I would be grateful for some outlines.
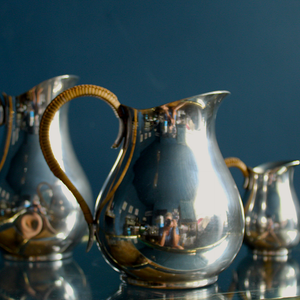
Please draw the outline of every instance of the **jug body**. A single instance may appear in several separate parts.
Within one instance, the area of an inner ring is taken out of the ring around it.
[[[252,248],[256,254],[283,256],[287,255],[291,248],[295,246],[299,243],[300,235],[300,211],[298,198],[294,188],[293,178],[294,172],[294,166],[299,165],[299,161],[274,162],[268,163],[255,167],[250,173],[250,188],[245,194],[246,207],[245,208],[245,242]]]
[[[190,288],[208,285],[216,281],[219,273],[229,266],[241,247],[244,233],[244,215],[242,203],[235,183],[222,157],[215,137],[215,121],[217,109],[222,99],[229,93],[220,91],[200,95],[149,109],[138,110],[122,105],[116,105],[116,98],[112,98],[115,102],[109,101],[120,120],[120,131],[115,145],[122,144],[118,158],[100,192],[96,204],[94,217],[85,209],[86,220],[94,230],[99,247],[107,262],[116,270],[120,271],[122,280],[130,284],[155,288]],[[99,95],[102,88],[88,85],[75,87],[58,96],[53,102],[61,103],[74,98],[73,94],[82,95]],[[41,146],[47,162],[51,167],[53,160],[47,155],[50,145],[47,141],[46,124],[52,124],[49,116],[53,106],[49,105],[43,117],[40,132]],[[61,176],[55,167],[51,169],[57,176]],[[105,91],[99,98],[105,97],[109,92]]]
[[[236,158],[229,158],[225,160],[228,166],[235,166],[243,170],[246,179],[245,183],[245,193],[243,197],[243,201],[245,206],[245,243],[252,249],[255,256],[262,255],[266,258],[286,260],[291,249],[299,243],[300,237],[300,214],[299,201],[294,186],[294,167],[300,164],[299,160],[270,162],[258,166],[254,168],[247,167],[243,162]]]
[[[4,258],[16,260],[55,260],[71,256],[74,246],[79,243],[86,231],[85,222],[78,204],[75,198],[61,181],[56,178],[50,170],[43,156],[39,143],[39,123],[44,110],[54,97],[64,90],[73,86],[78,80],[77,76],[63,75],[45,81],[20,96],[15,97],[5,96],[6,102],[9,97],[13,113],[13,118],[5,117],[5,121],[1,129],[11,126],[11,132],[7,131],[6,140],[10,139],[10,142],[3,166],[0,172],[0,245]],[[83,171],[75,155],[70,139],[68,127],[68,104],[57,113],[51,129],[50,135],[53,140],[58,159],[64,160],[64,169],[72,177],[78,188],[87,198],[90,204],[92,200],[91,189]],[[9,108],[4,104],[5,109]],[[10,114],[6,112],[6,117]]]

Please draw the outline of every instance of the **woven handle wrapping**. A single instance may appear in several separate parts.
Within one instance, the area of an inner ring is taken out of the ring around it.
[[[44,157],[50,169],[56,177],[60,179],[69,189],[73,193],[83,212],[86,221],[90,228],[93,223],[93,216],[86,202],[80,193],[76,188],[62,169],[54,156],[51,145],[49,133],[51,124],[56,113],[63,105],[75,98],[86,96],[92,96],[103,100],[112,107],[113,111],[119,119],[120,117],[118,109],[121,105],[117,98],[113,93],[106,89],[95,85],[78,85],[80,86],[75,86],[63,92],[50,102],[45,111],[41,120],[39,134],[41,150],[42,150]]]
[[[225,162],[228,168],[233,167],[235,167],[239,169],[242,173],[245,178],[244,187],[245,189],[248,188],[249,184],[249,171],[247,165],[242,161],[238,158],[234,157],[230,157],[225,159]]]
[[[7,157],[8,152],[10,145],[11,138],[12,134],[13,120],[14,111],[13,110],[13,101],[11,96],[7,96],[4,92],[3,94],[3,95],[5,99],[5,103],[7,107],[8,105],[8,112],[7,129],[7,133],[4,148],[3,154],[0,163],[0,172],[3,167]]]

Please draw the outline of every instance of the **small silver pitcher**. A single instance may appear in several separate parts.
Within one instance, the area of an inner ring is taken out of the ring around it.
[[[0,247],[6,259],[23,260],[56,260],[70,256],[75,245],[79,243],[86,230],[85,222],[78,204],[75,198],[60,180],[55,177],[47,166],[40,148],[38,135],[41,116],[47,106],[55,96],[74,85],[78,80],[78,76],[68,75],[63,75],[52,78],[41,83],[24,93],[16,97],[4,95],[0,102],[1,116],[0,120],[1,130],[0,148],[3,152],[0,167]],[[92,201],[91,190],[85,175],[74,153],[69,136],[67,112],[69,107],[60,110],[55,116],[55,120],[51,128],[50,137],[54,144],[56,154],[59,161],[63,161],[63,167],[67,173],[71,173],[76,186],[87,197],[88,201]]]
[[[293,179],[295,166],[299,165],[300,160],[271,162],[260,165],[254,168],[247,167],[239,158],[227,158],[225,161],[228,167],[236,167],[240,169],[245,177],[244,187],[246,192],[243,198],[245,205],[245,243],[253,249],[255,255],[263,255],[270,258],[285,260],[291,248],[298,244],[300,237],[299,228],[300,230],[300,216],[299,201],[294,188]]]

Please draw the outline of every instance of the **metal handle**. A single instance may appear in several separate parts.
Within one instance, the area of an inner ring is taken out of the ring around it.
[[[86,202],[80,193],[76,188],[62,169],[54,156],[51,145],[49,134],[52,121],[57,111],[65,104],[73,99],[84,96],[93,96],[101,99],[111,106],[117,117],[122,118],[119,111],[120,103],[115,95],[107,89],[93,85],[78,85],[80,86],[75,86],[66,90],[53,99],[47,107],[42,117],[40,125],[39,133],[40,145],[45,159],[50,169],[56,177],[60,179],[69,189],[73,193],[83,212],[85,219],[89,226],[90,238],[94,231],[94,223],[92,214]],[[115,142],[113,147],[117,147],[120,142]]]
[[[0,162],[0,172],[3,167],[7,157],[8,152],[10,145],[11,138],[12,134],[13,114],[14,114],[13,107],[13,103],[12,98],[11,96],[7,96],[4,92],[3,94],[5,101],[6,106],[8,106],[8,113],[7,130],[7,134],[2,158]]]
[[[228,168],[233,167],[235,167],[239,169],[242,173],[245,179],[244,184],[244,186],[243,186],[245,189],[249,187],[249,170],[246,164],[238,158],[234,157],[230,157],[225,159],[225,162]]]

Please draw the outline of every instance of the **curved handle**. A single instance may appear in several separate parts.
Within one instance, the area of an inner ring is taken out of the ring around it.
[[[225,162],[228,168],[233,167],[235,167],[239,169],[242,173],[245,179],[244,186],[242,187],[246,188],[244,189],[249,188],[249,170],[246,164],[238,158],[234,157],[230,157],[225,159]]]
[[[12,134],[13,114],[14,114],[13,107],[13,103],[12,98],[11,96],[7,96],[4,92],[3,94],[6,104],[7,106],[8,104],[8,116],[7,131],[6,142],[5,140],[4,150],[2,158],[0,162],[0,171],[1,171],[3,167],[7,157],[8,152],[10,145],[11,138]]]
[[[76,98],[84,96],[93,96],[101,99],[110,105],[118,118],[121,118],[119,107],[121,105],[117,98],[113,93],[106,89],[95,85],[78,85],[80,86],[75,86],[66,90],[53,99],[47,107],[42,117],[39,132],[40,144],[44,157],[50,169],[56,177],[60,179],[69,189],[73,193],[83,212],[85,219],[89,226],[90,234],[90,239],[94,231],[94,223],[92,214],[86,202],[80,193],[76,188],[62,169],[54,156],[51,145],[49,135],[51,123],[57,111],[66,103]],[[112,147],[116,147],[120,144],[116,141]]]

